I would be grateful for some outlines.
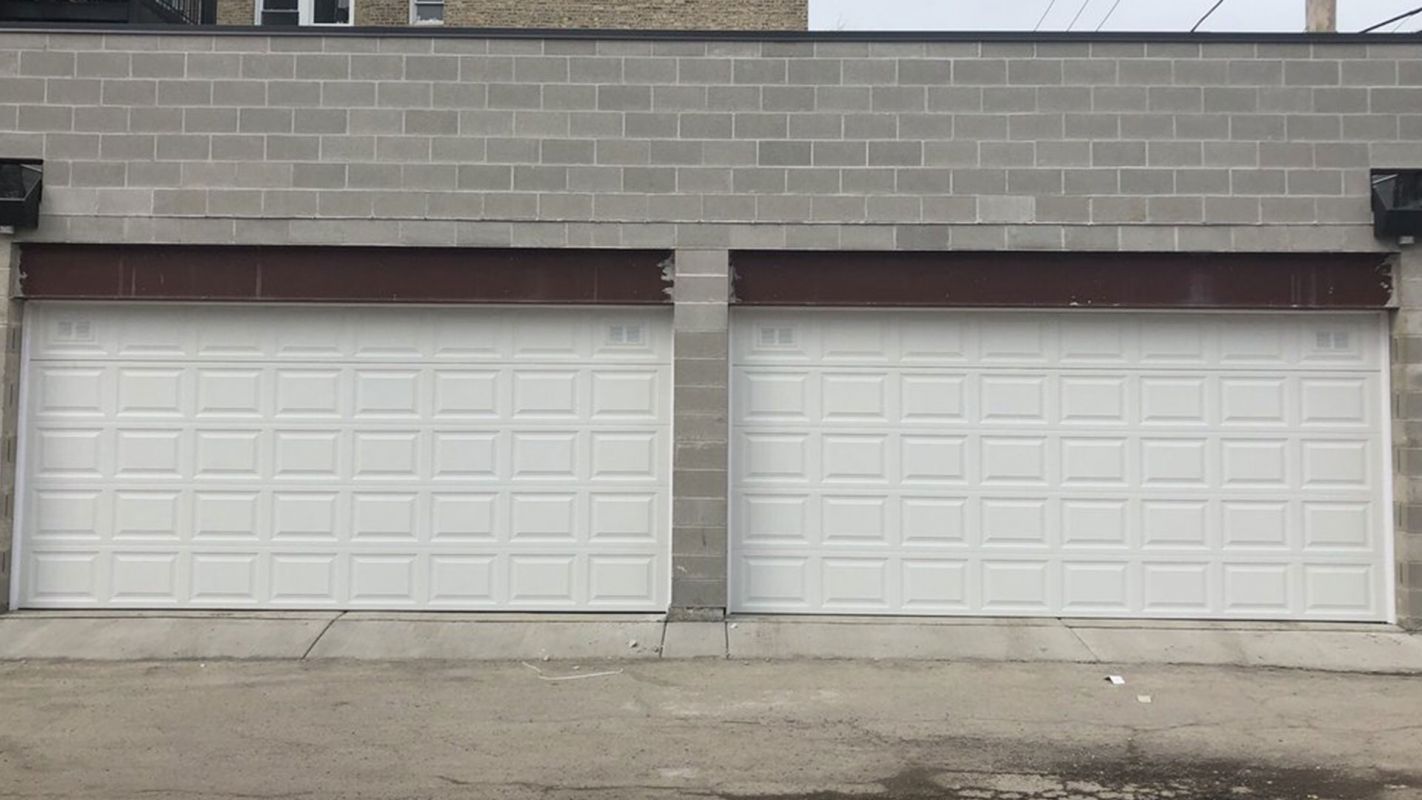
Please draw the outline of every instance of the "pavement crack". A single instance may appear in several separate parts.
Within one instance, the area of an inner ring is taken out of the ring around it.
[[[341,611],[329,620],[313,640],[301,657],[302,661],[306,660],[319,642],[326,634],[334,624],[337,621],[345,616],[347,612]]]

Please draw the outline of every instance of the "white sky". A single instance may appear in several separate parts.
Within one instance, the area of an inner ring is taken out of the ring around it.
[[[810,0],[810,27],[819,30],[1032,30],[1052,0]],[[1304,26],[1305,0],[1226,0],[1219,10],[1201,27],[1201,31],[1301,31]],[[1187,31],[1213,4],[1215,0],[1122,0],[1103,30],[1124,31]],[[1416,7],[1422,0],[1339,0],[1339,30],[1351,33]],[[1097,28],[1117,0],[1057,0],[1041,26],[1042,30],[1064,31],[1080,9],[1084,9],[1072,30],[1089,32]],[[1400,23],[1398,33],[1422,30],[1422,14]]]

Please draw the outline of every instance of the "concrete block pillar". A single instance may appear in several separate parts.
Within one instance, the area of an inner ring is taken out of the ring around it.
[[[20,376],[21,306],[12,290],[18,271],[18,248],[7,235],[0,234],[0,305],[0,385],[0,614],[8,609],[14,565],[13,552],[16,462],[18,435],[18,409]]]
[[[674,283],[674,353],[672,573],[672,619],[718,619],[724,616],[727,603],[727,554],[729,406],[729,315],[730,281],[729,252],[715,250],[684,250],[675,252]]]
[[[1392,370],[1395,516],[1396,522],[1396,561],[1398,617],[1404,627],[1422,630],[1422,246],[1405,247],[1399,258],[1395,280],[1396,311],[1393,319]]]

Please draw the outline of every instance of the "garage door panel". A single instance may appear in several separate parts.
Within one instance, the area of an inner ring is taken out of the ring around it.
[[[733,396],[732,606],[741,611],[1353,619],[1386,619],[1385,441],[1380,418],[1384,392],[1379,321],[1375,315],[1070,314],[1001,312],[880,312],[739,310],[734,326]]]
[[[670,457],[669,325],[662,314],[611,310],[192,308],[137,306],[34,304],[28,358],[20,603],[27,606],[381,607],[621,609],[658,610],[667,603]]]

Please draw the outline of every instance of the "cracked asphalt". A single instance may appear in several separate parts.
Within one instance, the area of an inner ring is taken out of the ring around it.
[[[1065,664],[663,661],[517,664],[320,662],[18,663],[0,665],[0,798],[479,798],[611,800],[686,797],[838,800],[850,798],[973,798],[977,800],[1216,798],[1259,800],[1399,800],[1422,797],[1422,678],[1203,667],[1145,667],[1120,670]],[[1106,681],[1108,670],[1125,674],[1124,687]]]

